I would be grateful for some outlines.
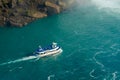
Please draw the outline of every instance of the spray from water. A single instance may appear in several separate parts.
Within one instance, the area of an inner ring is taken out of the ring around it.
[[[98,9],[108,11],[108,10],[115,13],[119,13],[120,15],[120,0],[91,0],[91,1]]]

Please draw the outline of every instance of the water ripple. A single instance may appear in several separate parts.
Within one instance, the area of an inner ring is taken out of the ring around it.
[[[98,78],[93,75],[93,74],[95,71],[95,69],[94,69],[89,73],[90,77],[94,78]]]
[[[96,59],[96,56],[100,55],[100,54],[105,52],[101,51],[99,52],[98,52],[93,56],[93,60],[99,65],[100,65],[103,69],[104,65]]]

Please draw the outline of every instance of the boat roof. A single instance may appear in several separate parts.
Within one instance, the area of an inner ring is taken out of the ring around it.
[[[42,52],[48,50],[55,49],[51,46],[53,45],[49,45],[49,46],[43,48],[39,48],[35,51],[38,52]]]

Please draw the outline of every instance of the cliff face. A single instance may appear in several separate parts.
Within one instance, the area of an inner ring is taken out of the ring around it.
[[[0,0],[0,25],[6,25],[21,26],[25,25],[34,20],[40,18],[46,17],[50,15],[59,13],[66,8],[67,8],[68,4],[70,4],[71,1],[74,1],[72,0]]]

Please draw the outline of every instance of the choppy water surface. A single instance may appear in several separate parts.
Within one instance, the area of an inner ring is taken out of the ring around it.
[[[0,80],[120,80],[120,25],[120,1],[118,0],[78,0],[78,4],[74,7],[66,11],[61,14],[42,19],[35,21],[32,23],[23,28],[0,28]],[[38,60],[26,56],[30,54],[40,45],[44,46],[49,44],[54,41],[57,42],[63,49],[63,53],[59,55],[42,58]]]

